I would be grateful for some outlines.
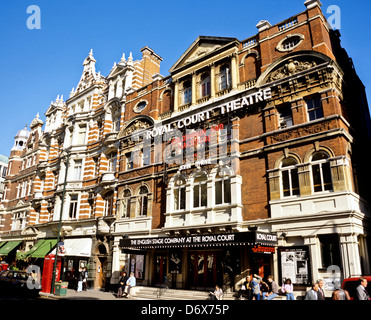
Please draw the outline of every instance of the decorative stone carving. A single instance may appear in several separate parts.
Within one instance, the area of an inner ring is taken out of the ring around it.
[[[269,82],[275,81],[295,74],[312,68],[316,66],[317,64],[316,62],[312,61],[300,61],[292,59],[290,59],[286,64],[275,71],[269,76],[268,81]]]
[[[137,120],[133,122],[133,123],[123,130],[120,136],[125,136],[130,135],[135,132],[140,130],[147,129],[151,125],[147,122],[139,120]]]
[[[315,125],[309,126],[304,127],[274,135],[270,137],[271,143],[280,142],[304,136],[321,132],[329,130],[331,122],[329,121],[324,121],[326,122],[319,123]]]

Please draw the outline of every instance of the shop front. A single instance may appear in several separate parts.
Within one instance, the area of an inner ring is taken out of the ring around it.
[[[272,255],[277,244],[277,234],[252,231],[245,232],[218,234],[202,234],[171,237],[128,238],[120,240],[120,247],[123,253],[129,254],[129,266],[127,270],[134,273],[138,280],[151,286],[157,286],[166,285],[173,288],[196,290],[212,290],[217,284],[234,290],[235,284],[249,273],[258,273],[264,277],[268,276],[272,269]]]

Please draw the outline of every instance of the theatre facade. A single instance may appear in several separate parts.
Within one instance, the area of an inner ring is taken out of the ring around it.
[[[157,286],[165,282],[172,288],[211,290],[217,283],[228,289],[238,289],[240,283],[248,274],[273,275],[278,283],[289,277],[297,288],[305,288],[314,280],[325,279],[329,295],[335,280],[370,273],[370,214],[368,185],[370,170],[364,151],[370,147],[370,119],[365,91],[350,58],[340,44],[340,33],[329,27],[318,0],[306,0],[305,11],[274,25],[262,20],[257,25],[258,33],[244,40],[234,38],[199,36],[174,64],[165,78],[159,74],[160,57],[147,47],[143,49],[143,57],[150,55],[154,65],[142,75],[152,74],[145,83],[136,86],[135,65],[115,66],[108,77],[101,78],[95,92],[93,108],[95,113],[87,114],[86,137],[83,152],[72,145],[74,163],[82,161],[81,184],[67,188],[63,240],[88,237],[91,251],[86,258],[92,280],[103,275],[112,286],[117,285],[121,271],[135,272],[138,285]],[[32,228],[48,229],[54,235],[63,199],[61,195],[64,170],[58,184],[40,197],[51,210],[51,216],[40,226],[37,221],[29,220]],[[67,101],[67,108],[94,87],[86,86]],[[69,134],[66,130],[66,138],[58,146],[65,150]],[[3,210],[3,215],[14,210],[9,206]],[[60,125],[62,131],[73,127],[69,126]],[[52,201],[56,191],[59,197]]]

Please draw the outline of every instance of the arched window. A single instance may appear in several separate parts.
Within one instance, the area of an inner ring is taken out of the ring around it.
[[[287,157],[282,161],[281,165],[282,171],[281,169],[281,173],[282,193],[283,197],[288,197],[293,196],[300,195],[299,183],[298,174],[298,170],[295,166],[297,165],[297,161],[292,157]]]
[[[318,192],[329,191],[333,190],[331,171],[328,152],[322,151],[318,151],[313,154],[311,160],[312,164],[311,164],[313,184],[313,188],[314,192]]]
[[[215,204],[231,203],[231,191],[230,178],[228,172],[225,168],[221,168],[218,172],[215,178]]]
[[[205,97],[210,95],[211,91],[210,75],[207,73],[206,73],[201,76],[201,97]]]
[[[174,184],[174,210],[185,210],[186,198],[185,200],[186,194],[186,182],[183,178],[179,177],[175,179]]]
[[[194,179],[193,193],[194,195],[193,207],[195,208],[200,207],[206,207],[207,205],[207,178],[205,174],[203,173],[199,173]]]
[[[219,89],[220,91],[226,89],[230,87],[231,82],[231,78],[229,65],[222,65],[220,69],[219,85]]]
[[[112,128],[112,132],[119,132],[120,130],[121,113],[121,109],[118,107],[119,108],[115,108],[112,112],[112,121],[113,125]]]
[[[119,210],[121,218],[130,218],[131,206],[131,199],[132,195],[130,190],[129,189],[125,189],[122,196],[122,199],[120,199],[120,206]]]
[[[148,210],[148,188],[145,186],[141,186],[139,190],[138,205],[138,216],[147,216]]]

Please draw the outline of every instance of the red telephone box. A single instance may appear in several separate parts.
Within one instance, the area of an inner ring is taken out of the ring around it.
[[[53,274],[53,270],[55,261],[55,256],[54,254],[50,254],[45,256],[43,269],[42,280],[42,289],[41,291],[45,293],[51,293],[51,287]],[[56,275],[55,282],[59,281],[60,279],[61,263],[61,258],[59,257],[57,258],[56,271]]]

